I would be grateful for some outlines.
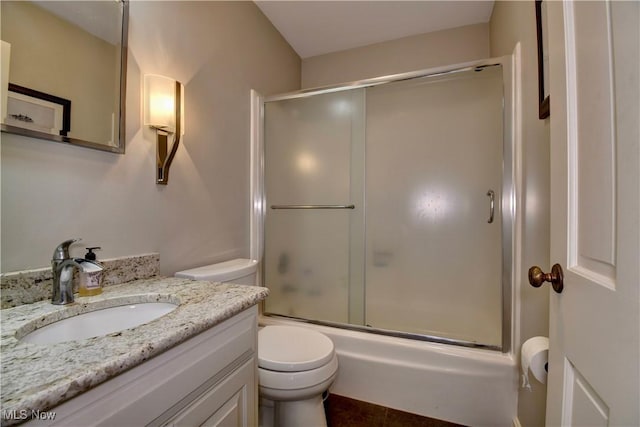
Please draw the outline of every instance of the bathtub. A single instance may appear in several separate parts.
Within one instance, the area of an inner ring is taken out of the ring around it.
[[[338,377],[330,389],[332,393],[405,411],[469,426],[512,426],[517,413],[518,377],[517,365],[512,355],[494,351],[468,348],[392,337],[298,322],[275,317],[261,316],[260,325],[287,324],[312,328],[329,336],[335,344],[339,360]]]

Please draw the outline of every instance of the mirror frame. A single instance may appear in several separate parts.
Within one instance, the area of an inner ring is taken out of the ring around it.
[[[542,11],[542,0],[535,0],[536,25],[537,41],[538,71],[538,83],[539,105],[539,119],[547,119],[550,115],[550,96],[547,90],[545,90],[545,83],[548,84],[544,79],[545,72],[544,57],[549,53],[544,51],[544,36],[547,23],[545,22],[546,18]]]
[[[111,146],[85,140],[59,135],[55,135],[0,123],[0,130],[3,132],[61,143],[67,144],[120,154],[125,153],[126,91],[128,44],[129,0],[119,0],[122,6],[121,50],[120,79],[119,123],[118,142],[118,146]]]

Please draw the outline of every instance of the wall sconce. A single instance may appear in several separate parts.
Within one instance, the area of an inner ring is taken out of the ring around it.
[[[158,75],[144,75],[144,125],[156,129],[157,143],[157,174],[156,183],[164,185],[168,184],[168,175],[170,166],[179,145],[180,138],[184,133],[184,86],[179,82],[170,78]],[[170,136],[173,136],[173,144],[169,145]]]

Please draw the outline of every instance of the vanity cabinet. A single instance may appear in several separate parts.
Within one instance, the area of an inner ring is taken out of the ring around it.
[[[257,338],[257,305],[250,308],[169,350],[52,409],[56,414],[55,419],[47,425],[117,426],[192,426],[196,425],[227,426],[258,426]],[[43,421],[31,421],[26,425],[43,425]]]

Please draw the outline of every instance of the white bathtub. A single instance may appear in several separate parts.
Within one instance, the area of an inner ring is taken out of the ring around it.
[[[321,326],[262,316],[260,321],[261,325],[276,324],[291,324],[315,329],[329,336],[335,344],[339,359],[339,371],[337,379],[330,390],[336,394],[434,418],[445,420],[469,426],[512,426],[517,412],[518,376],[517,365],[511,355],[488,350],[481,350],[398,338]]]

